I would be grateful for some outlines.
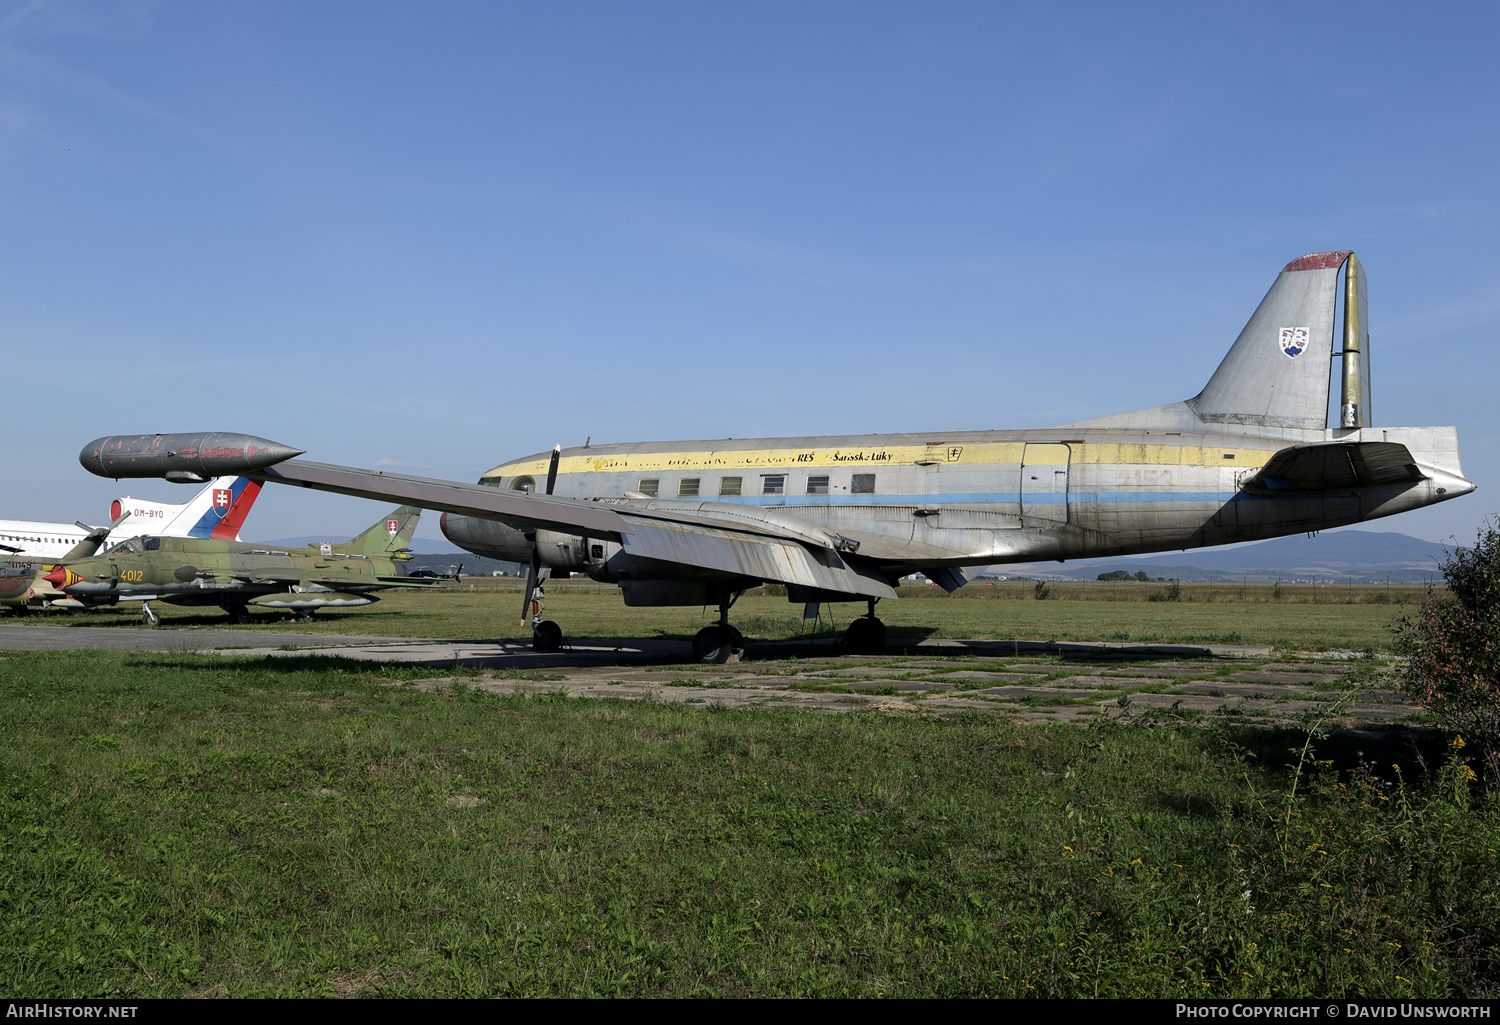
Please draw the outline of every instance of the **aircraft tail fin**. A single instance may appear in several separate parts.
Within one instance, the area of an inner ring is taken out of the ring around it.
[[[111,505],[111,519],[116,518],[128,510],[132,515],[132,529],[141,529],[161,536],[229,540],[238,540],[238,532],[261,490],[262,484],[241,477],[219,477],[208,483],[186,503],[175,505],[138,500],[127,497],[116,499]]]
[[[401,506],[346,544],[332,546],[335,552],[372,556],[393,557],[408,550],[423,510],[414,506]]]
[[[89,558],[96,554],[113,531],[133,514],[124,510],[111,523],[103,527],[92,527],[81,522],[74,524],[86,531],[85,537],[64,555],[60,561],[64,562]]]
[[[1346,340],[1337,352],[1357,348],[1363,352],[1358,371],[1363,383],[1363,405],[1358,426],[1369,426],[1367,320],[1364,314],[1365,279],[1362,267],[1349,250],[1310,254],[1293,261],[1284,268],[1202,392],[1187,403],[1201,421],[1321,430],[1327,427],[1330,378],[1334,344],[1335,309],[1340,271],[1346,263],[1356,276],[1358,303],[1356,326],[1358,341]]]

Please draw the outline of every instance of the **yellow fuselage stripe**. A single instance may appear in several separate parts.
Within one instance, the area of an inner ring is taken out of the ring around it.
[[[843,449],[771,449],[677,452],[653,452],[612,455],[563,456],[559,466],[559,473],[624,472],[720,471],[774,467],[797,469],[811,467],[852,469],[920,465],[1016,465],[1022,462],[1025,442],[1008,442],[950,446],[901,446]],[[1071,464],[1224,466],[1261,467],[1276,450],[1188,445],[1071,443]],[[502,464],[483,475],[487,478],[546,474],[550,463],[548,457]],[[1060,447],[1055,443],[1037,443],[1032,446]]]

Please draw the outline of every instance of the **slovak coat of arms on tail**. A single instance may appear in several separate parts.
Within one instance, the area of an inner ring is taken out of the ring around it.
[[[1281,327],[1279,342],[1282,351],[1289,358],[1295,358],[1305,351],[1308,346],[1310,338],[1310,329],[1306,327]]]

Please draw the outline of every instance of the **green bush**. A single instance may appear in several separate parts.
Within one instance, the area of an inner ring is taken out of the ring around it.
[[[1447,595],[1430,589],[1415,616],[1403,616],[1396,626],[1400,651],[1410,658],[1402,675],[1402,688],[1447,729],[1477,745],[1488,770],[1487,783],[1493,789],[1500,785],[1500,532],[1486,524],[1473,548],[1456,547],[1441,567],[1448,586]]]

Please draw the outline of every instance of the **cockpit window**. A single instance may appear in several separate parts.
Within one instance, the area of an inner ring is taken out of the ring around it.
[[[529,476],[520,476],[511,481],[511,489],[526,492],[534,493],[536,489],[535,479]]]
[[[126,554],[139,554],[146,551],[155,551],[161,548],[161,539],[157,537],[148,537],[140,536],[128,539],[108,549],[109,554],[121,553]]]

